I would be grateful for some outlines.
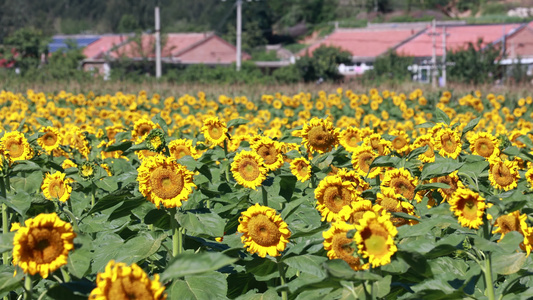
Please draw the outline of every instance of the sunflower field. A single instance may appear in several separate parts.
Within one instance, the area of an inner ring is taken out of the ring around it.
[[[242,299],[530,299],[533,295],[533,262],[529,255],[533,248],[533,99],[476,92],[461,94],[444,91],[425,96],[420,88],[405,94],[387,90],[352,91],[339,88],[336,92],[265,94],[259,97],[196,94],[168,95],[141,93],[87,94],[0,91],[0,192],[2,231],[0,238],[0,296],[4,299]]]

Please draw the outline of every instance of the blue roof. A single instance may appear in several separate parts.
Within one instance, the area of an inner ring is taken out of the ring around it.
[[[78,38],[74,37],[64,38],[57,38],[57,37],[52,39],[52,42],[48,45],[49,49],[49,52],[52,53],[60,49],[67,49],[69,48],[67,44],[68,41],[72,41],[76,43],[78,48],[83,48],[96,41],[100,38],[98,37],[88,37]]]

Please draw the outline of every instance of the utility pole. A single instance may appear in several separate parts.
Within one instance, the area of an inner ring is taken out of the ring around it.
[[[447,38],[446,28],[447,27],[443,26],[443,43],[442,47],[443,47],[442,61],[443,71],[442,69],[443,83],[443,87],[447,86],[446,85],[446,75],[447,77],[446,68],[446,51],[447,53],[446,44],[446,36]]]
[[[160,28],[160,21],[159,6],[156,6],[155,9],[155,51],[156,73],[156,78],[160,78],[162,73],[161,58],[161,49]]]
[[[237,3],[237,10],[236,39],[236,44],[237,42],[236,49],[237,53],[236,54],[236,70],[240,72],[241,64],[241,45],[242,25],[242,0],[237,0],[236,5]]]
[[[437,20],[433,19],[432,26],[432,34],[431,32],[432,38],[432,68],[431,66],[432,74],[432,85],[433,87],[437,87],[437,74],[436,55],[436,34],[437,36],[436,29],[436,21]]]

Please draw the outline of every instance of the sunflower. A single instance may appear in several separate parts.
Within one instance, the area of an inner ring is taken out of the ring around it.
[[[363,145],[367,145],[371,147],[374,151],[378,153],[379,156],[384,156],[389,154],[390,152],[390,148],[392,147],[391,142],[386,140],[382,138],[381,134],[377,133],[374,133],[364,138],[363,143]]]
[[[302,157],[295,159],[291,161],[290,166],[291,172],[299,181],[304,182],[310,179],[311,175],[311,167],[310,162],[306,159]]]
[[[195,147],[192,146],[192,140],[186,139],[178,139],[171,141],[168,145],[169,151],[171,156],[173,156],[176,160],[188,155],[194,157],[192,158],[196,159],[200,158],[201,154],[197,151]]]
[[[492,185],[497,189],[502,189],[506,191],[510,190],[517,187],[517,182],[520,177],[518,170],[518,162],[516,161],[503,160],[498,157],[494,157],[488,160],[490,164],[489,175],[489,179]]]
[[[274,257],[280,255],[280,252],[284,251],[289,238],[291,234],[286,223],[282,219],[280,215],[273,209],[266,206],[262,206],[257,203],[253,206],[249,207],[246,211],[242,212],[239,219],[238,232],[242,233],[241,240],[248,252],[252,254],[256,253],[261,257],[265,258],[267,254]]]
[[[93,179],[96,173],[96,164],[92,162],[88,162],[86,161],[79,165],[78,166],[78,172],[81,177],[86,180],[88,180]]]
[[[43,278],[47,278],[50,272],[53,272],[67,263],[68,252],[74,248],[73,240],[76,236],[70,224],[61,220],[54,212],[50,214],[41,214],[31,219],[25,220],[25,226],[21,227],[17,230],[13,240],[13,264],[18,266],[23,269],[24,273],[28,273],[32,275],[39,273]]]
[[[137,181],[139,182],[139,190],[149,201],[154,203],[158,209],[162,203],[165,208],[182,207],[182,201],[186,201],[196,185],[193,182],[193,173],[181,165],[177,163],[173,157],[167,157],[159,154],[152,157],[149,157],[142,161],[138,169]]]
[[[527,214],[521,214],[518,210],[501,216],[496,219],[494,226],[496,227],[492,232],[493,234],[497,233],[501,234],[500,238],[498,242],[502,240],[506,234],[512,231],[516,231],[524,235],[527,233],[527,229],[528,227],[526,223],[527,218]]]
[[[0,140],[0,149],[9,160],[11,162],[21,160],[27,160],[31,158],[33,154],[33,152],[27,140],[21,132],[15,131],[7,132]]]
[[[40,146],[48,153],[49,153],[58,148],[60,144],[59,132],[57,128],[47,126],[40,129],[39,133],[43,133],[43,135],[38,138],[37,141]]]
[[[444,157],[450,157],[456,159],[459,155],[461,151],[462,145],[459,134],[454,130],[450,128],[442,128],[436,132],[436,135],[434,139],[435,143],[435,147],[439,152],[440,155]]]
[[[343,207],[339,212],[339,220],[352,224],[358,224],[363,215],[365,211],[373,211],[373,206],[371,201],[360,198],[358,200],[353,202],[350,204]]]
[[[220,121],[218,117],[208,117],[203,123],[201,130],[207,142],[211,143],[213,145],[218,145],[222,143],[227,137],[226,135],[228,130],[225,122]]]
[[[464,227],[475,228],[479,228],[479,226],[483,224],[483,215],[487,206],[485,203],[485,199],[477,193],[465,188],[458,188],[452,198],[449,201],[450,209],[458,218],[459,223]]]
[[[530,186],[533,186],[533,168],[529,168],[527,172],[525,173],[525,177]]]
[[[415,191],[418,181],[416,178],[414,178],[408,170],[404,168],[399,169],[394,169],[386,171],[381,186],[387,188],[392,188],[395,193],[401,196],[410,201],[415,200],[419,202],[423,199]]]
[[[282,153],[282,147],[280,143],[268,137],[261,137],[261,139],[252,143],[251,148],[256,151],[256,153],[260,155],[263,159],[264,165],[269,171],[273,171],[279,169],[283,165],[284,161]]]
[[[447,201],[453,197],[453,195],[458,188],[464,188],[464,185],[460,180],[458,176],[458,171],[455,171],[447,175],[432,178],[430,181],[433,183],[442,183],[447,184],[451,187],[447,188],[438,188],[437,190],[445,201]]]
[[[320,182],[315,190],[315,197],[317,201],[317,210],[322,214],[322,221],[325,220],[329,222],[337,220],[339,217],[339,213],[343,207],[349,205],[354,201],[360,199],[355,189],[351,183],[343,181],[339,176],[335,175],[331,176],[327,176]]]
[[[150,132],[152,130],[159,127],[155,123],[150,120],[145,118],[141,118],[134,123],[134,126],[131,135],[132,135],[132,139],[136,144],[140,144],[144,139]]]
[[[336,174],[343,180],[341,181],[347,181],[352,183],[356,190],[357,191],[361,193],[366,190],[370,189],[370,185],[365,181],[364,181],[358,173],[354,170],[348,170],[344,168],[342,168],[337,170]]]
[[[61,166],[63,169],[67,169],[72,167],[76,168],[79,166],[71,160],[67,158],[68,159],[66,159],[62,162]]]
[[[303,143],[307,149],[309,153],[313,152],[324,153],[328,152],[338,145],[339,141],[339,137],[340,133],[338,128],[334,128],[332,124],[329,120],[325,119],[320,119],[315,117],[308,122],[310,123],[305,123],[300,133],[303,140]]]
[[[161,152],[164,148],[166,145],[164,134],[162,130],[158,128],[154,129],[152,129],[146,137],[145,142],[146,146],[150,151],[157,152]]]
[[[160,283],[158,274],[155,274],[151,281],[144,270],[134,263],[130,266],[124,263],[112,260],[106,265],[104,273],[97,273],[96,286],[91,292],[88,299],[93,300],[114,300],[143,299],[164,300],[167,296],[164,292],[166,287]]]
[[[394,136],[394,138],[391,142],[391,148],[395,150],[397,153],[402,154],[408,153],[410,150],[410,139],[406,132],[405,131],[395,130],[391,130],[388,135]]]
[[[357,271],[369,268],[369,264],[362,264],[360,258],[353,255],[355,250],[350,245],[353,241],[353,239],[347,237],[347,233],[352,230],[355,230],[355,225],[345,223],[340,221],[332,224],[330,228],[322,233],[324,240],[323,245],[329,259],[341,259],[347,262],[353,270]]]
[[[340,133],[339,143],[349,152],[353,152],[358,146],[358,145],[362,140],[359,129],[357,127],[351,126],[349,127],[348,127]]]
[[[353,151],[351,160],[354,170],[357,171],[359,175],[370,178],[373,178],[380,174],[381,170],[381,167],[375,167],[370,170],[370,166],[373,161],[378,155],[372,149],[372,147],[364,145],[359,146]]]
[[[488,159],[495,156],[499,156],[498,141],[493,135],[487,132],[482,132],[474,134],[469,140],[471,153],[475,155],[479,155]]]
[[[243,150],[236,155],[233,162],[231,164],[231,170],[234,177],[237,182],[242,186],[254,189],[261,185],[266,178],[267,169],[263,166],[264,162],[263,158],[255,152],[251,151]]]
[[[394,239],[398,232],[396,228],[392,223],[390,219],[390,214],[383,210],[380,214],[373,211],[366,211],[359,223],[355,225],[356,231],[354,239],[358,247],[358,253],[364,258],[374,267],[384,265],[389,263],[392,256],[397,250]]]
[[[66,202],[70,197],[72,189],[70,185],[73,181],[72,179],[68,178],[65,179],[66,174],[65,174],[58,171],[52,174],[46,174],[43,182],[41,188],[45,197],[50,200],[57,199],[62,202]]]
[[[406,201],[401,200],[402,196],[396,194],[392,188],[386,188],[381,191],[377,193],[376,205],[374,206],[379,206],[383,209],[390,213],[399,212],[405,213],[414,217],[416,217],[413,205]],[[413,225],[418,223],[418,221],[410,219],[406,219],[401,217],[391,217],[391,222],[397,227],[401,226],[406,224]]]
[[[428,149],[423,153],[419,155],[418,154],[418,159],[423,162],[427,163],[436,161],[435,160],[434,145],[433,139],[431,134],[426,134],[419,136],[415,141],[412,148],[415,149],[423,147],[427,145]]]

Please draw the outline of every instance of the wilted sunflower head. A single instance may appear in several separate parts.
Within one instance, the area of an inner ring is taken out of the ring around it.
[[[130,266],[124,263],[118,262],[111,260],[107,264],[103,273],[97,273],[96,287],[91,292],[88,299],[93,300],[115,299],[119,300],[140,299],[165,300],[167,296],[164,292],[165,286],[160,283],[158,274],[155,274],[153,280],[150,280],[144,270],[134,263]]]
[[[429,162],[434,162],[435,160],[434,146],[433,139],[431,134],[425,134],[418,137],[413,144],[413,149],[422,148],[420,147],[428,146],[427,150],[423,153],[418,156],[418,158],[420,161],[428,163]]]
[[[161,152],[164,148],[166,145],[165,137],[163,132],[161,129],[155,128],[157,129],[152,129],[148,135],[147,135],[145,140],[146,146],[149,150],[156,152]]]
[[[371,147],[380,156],[388,155],[390,152],[391,144],[392,143],[382,138],[381,134],[377,133],[375,133],[364,138],[363,144]]]
[[[436,177],[431,179],[432,184],[433,183],[443,183],[449,185],[449,188],[438,188],[438,191],[441,195],[444,200],[447,201],[451,198],[457,189],[460,188],[464,187],[464,185],[460,180],[457,174],[459,172],[455,171],[447,175]]]
[[[329,120],[325,119],[320,119],[315,117],[309,121],[311,122],[305,124],[301,132],[303,143],[309,152],[313,152],[324,153],[331,151],[333,147],[336,147],[339,142],[339,130],[334,128],[332,124]]]
[[[67,263],[68,252],[74,248],[73,241],[76,236],[70,224],[61,220],[54,212],[50,214],[41,214],[31,219],[25,220],[25,226],[21,227],[17,230],[13,240],[13,264],[18,266],[23,269],[24,273],[34,275],[38,273],[44,278],[48,277],[49,273],[53,272],[63,265]]]
[[[495,229],[491,233],[500,233],[501,235],[500,239],[497,241],[501,241],[506,234],[512,231],[516,231],[521,233],[523,236],[527,231],[528,227],[526,223],[527,215],[525,214],[520,214],[519,210],[501,216],[496,219],[495,225]]]

